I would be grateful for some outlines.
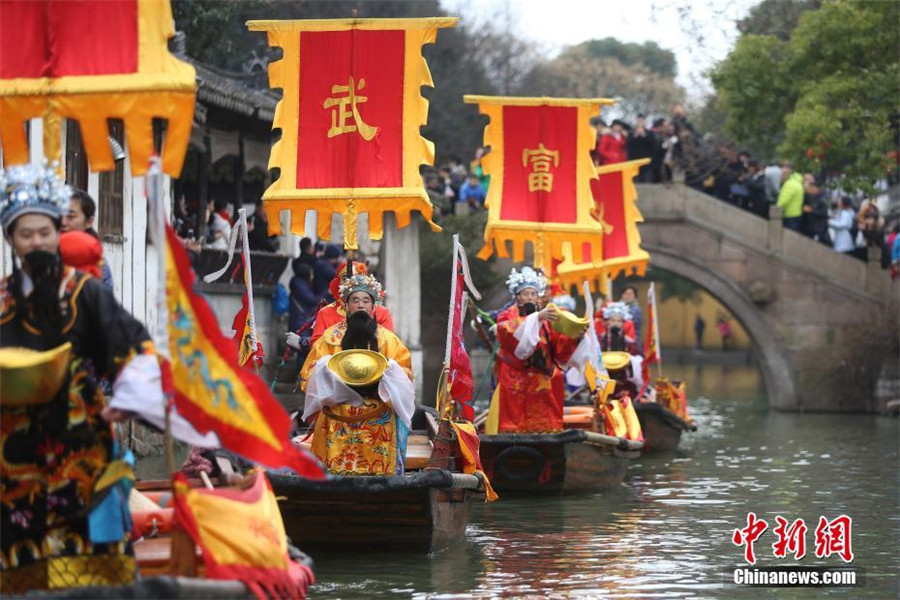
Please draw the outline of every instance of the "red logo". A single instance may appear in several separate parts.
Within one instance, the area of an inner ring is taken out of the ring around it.
[[[838,555],[844,562],[850,563],[854,558],[851,545],[852,519],[846,515],[841,515],[830,521],[824,516],[820,516],[815,532],[815,557],[820,558],[827,558],[834,554]],[[775,517],[776,525],[772,531],[778,539],[772,545],[774,557],[784,558],[791,554],[795,560],[801,560],[806,554],[806,536],[808,528],[803,519],[797,519],[789,524],[788,520],[780,515]],[[754,512],[748,512],[746,527],[734,530],[732,537],[733,544],[744,547],[744,558],[747,563],[752,565],[756,563],[754,544],[770,526],[764,519],[759,519]]]
[[[732,541],[736,546],[745,546],[745,560],[751,565],[756,563],[756,561],[753,544],[763,533],[768,528],[768,524],[765,520],[757,519],[756,513],[750,512],[747,516],[747,526],[742,529],[736,529],[733,534]]]

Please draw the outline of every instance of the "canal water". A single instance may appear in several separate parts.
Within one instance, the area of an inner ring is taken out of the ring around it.
[[[700,430],[684,436],[676,452],[637,459],[621,488],[594,495],[536,499],[508,499],[475,508],[464,543],[432,556],[382,555],[315,556],[318,583],[311,591],[310,598],[579,598],[620,597],[807,598],[836,597],[897,598],[900,573],[900,424],[896,418],[856,415],[791,414],[768,410],[759,374],[754,367],[705,366],[667,367],[667,375],[689,381],[692,413]],[[729,583],[732,570],[743,565],[743,550],[730,542],[734,529],[743,527],[751,510],[771,525],[755,545],[758,566],[844,566],[839,557],[814,558],[815,531],[820,515],[832,519],[844,513],[852,518],[853,565],[865,571],[865,586],[853,588],[742,588]],[[773,557],[775,515],[807,522],[807,556],[800,561]]]

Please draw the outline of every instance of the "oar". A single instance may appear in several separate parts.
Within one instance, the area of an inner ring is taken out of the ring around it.
[[[272,381],[269,389],[273,392],[275,391],[277,382],[289,356],[293,348],[288,345],[285,350],[281,358],[277,367]]]

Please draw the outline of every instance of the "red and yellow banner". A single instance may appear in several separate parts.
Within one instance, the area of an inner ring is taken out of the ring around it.
[[[270,484],[262,471],[257,471],[252,486],[244,490],[229,488],[218,489],[190,488],[183,474],[176,474],[174,480],[174,505],[177,521],[201,550],[207,577],[213,579],[235,579],[244,583],[259,598],[305,598],[307,589],[314,579],[310,568],[294,563],[288,556],[287,538],[279,509]]]
[[[280,168],[280,177],[264,193],[263,200],[271,222],[279,222],[279,211],[291,210],[290,232],[304,235],[306,210],[317,211],[318,237],[330,240],[332,215],[337,212],[343,216],[345,247],[356,248],[358,214],[368,212],[369,238],[382,239],[384,211],[395,212],[398,228],[409,225],[412,211],[418,211],[431,223],[432,209],[418,167],[433,164],[434,145],[420,135],[420,128],[427,123],[428,102],[421,94],[421,87],[434,85],[421,51],[423,45],[436,42],[437,29],[456,26],[456,18],[432,18],[428,19],[368,19],[268,21],[248,21],[250,31],[267,31],[269,46],[281,48],[284,58],[269,65],[270,87],[282,89],[283,95],[276,110],[273,129],[281,129],[281,140],[272,147],[269,168]]]
[[[89,164],[94,172],[114,169],[114,162],[108,139],[108,119],[123,119],[133,175],[145,175],[154,147],[152,118],[167,119],[166,140],[162,155],[163,170],[174,177],[180,174],[192,126],[196,87],[194,67],[169,55],[166,41],[175,34],[169,0],[0,0],[0,138],[5,164],[22,164],[30,160],[24,124],[31,118],[44,118],[44,153],[50,161],[60,158],[62,117],[79,121]]]
[[[485,245],[478,256],[484,260],[495,253],[502,258],[508,258],[507,242],[512,242],[513,258],[516,262],[524,262],[526,241],[532,244],[535,266],[549,269],[554,260],[562,260],[564,243],[570,242],[587,247],[590,261],[601,261],[603,225],[592,216],[594,201],[590,185],[597,177],[589,154],[595,143],[595,134],[588,121],[598,114],[601,106],[613,102],[605,99],[574,99],[465,96],[465,102],[478,104],[480,112],[491,119],[485,129],[484,142],[491,150],[483,160],[485,172],[491,176],[486,203],[489,211],[485,234]]]
[[[480,442],[475,426],[469,422],[450,422],[456,434],[463,460],[463,472],[467,474],[475,474],[480,476],[484,482],[485,494],[485,502],[497,501],[499,497],[493,489],[487,475],[483,469],[479,454]]]
[[[238,343],[238,363],[241,367],[245,367],[250,360],[258,368],[262,366],[265,357],[265,353],[261,343],[253,334],[249,309],[249,296],[246,291],[242,298],[242,307],[233,319],[232,328],[235,332],[234,340]]]
[[[643,275],[649,262],[649,254],[640,247],[641,237],[636,225],[644,220],[636,204],[637,193],[633,180],[642,165],[649,163],[648,158],[596,167],[597,179],[591,184],[595,203],[594,216],[603,222],[601,260],[591,260],[590,247],[582,244],[578,253],[579,244],[574,243],[565,247],[563,253],[563,261],[555,266],[553,279],[566,288],[572,285],[579,285],[585,280],[590,282],[592,290],[597,291],[597,280],[601,281],[600,291],[605,290],[606,277],[614,278],[621,273]]]
[[[166,298],[169,322],[168,328],[172,391],[176,408],[202,435],[214,430],[224,447],[250,460],[272,468],[288,467],[301,475],[313,478],[325,478],[315,459],[293,445],[290,440],[291,419],[262,380],[254,373],[239,366],[233,341],[223,336],[214,313],[204,299],[193,291],[194,277],[186,252],[171,227],[167,226]]]

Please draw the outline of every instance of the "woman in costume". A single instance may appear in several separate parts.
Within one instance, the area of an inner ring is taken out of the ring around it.
[[[304,420],[317,414],[311,448],[330,473],[341,475],[402,475],[405,467],[406,442],[414,409],[414,395],[412,367],[409,351],[396,335],[375,320],[376,308],[382,301],[384,295],[380,283],[371,275],[358,273],[340,283],[339,292],[347,314],[345,319],[329,327],[313,345],[301,372],[301,388],[306,392]],[[363,387],[349,387],[330,367],[329,360],[338,352],[355,349],[376,351],[388,359],[388,365],[379,382]]]
[[[46,351],[71,343],[71,353],[62,387],[43,403],[15,405],[6,397],[0,407],[0,427],[2,431],[0,462],[0,585],[4,594],[29,590],[128,583],[135,577],[135,563],[130,547],[126,489],[117,486],[97,488],[101,475],[122,481],[114,472],[123,466],[111,424],[127,414],[109,406],[97,383],[104,376],[113,381],[113,401],[163,404],[159,367],[146,329],[124,310],[101,281],[61,263],[59,247],[61,221],[71,192],[52,170],[28,166],[0,171],[0,225],[15,254],[12,275],[0,281],[0,346]]]
[[[507,281],[508,288],[515,301],[514,305],[498,317],[497,334],[499,345],[497,369],[497,399],[499,410],[498,431],[502,433],[551,432],[563,430],[563,405],[565,393],[561,367],[566,367],[576,351],[580,338],[566,337],[549,326],[559,318],[555,307],[539,308],[540,300],[546,289],[546,279],[530,267],[524,267],[520,273],[513,269]]]

